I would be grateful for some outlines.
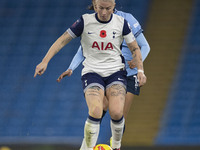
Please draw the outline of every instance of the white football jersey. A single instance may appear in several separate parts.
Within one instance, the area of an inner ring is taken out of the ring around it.
[[[81,19],[75,23],[72,27],[67,30],[70,34],[72,37],[81,36],[81,45],[83,49],[83,55],[85,58],[83,65],[84,67],[82,71],[82,75],[86,74],[87,73],[96,73],[103,77],[106,77],[120,70],[125,68],[125,63],[123,59],[121,51],[121,47],[123,40],[124,39],[125,39],[127,43],[133,42],[135,39],[131,31],[128,26],[127,22],[120,16],[113,14],[111,18],[108,22],[102,22],[98,19],[97,14],[93,13],[95,14],[87,14],[83,15]],[[81,32],[79,31],[82,30]]]

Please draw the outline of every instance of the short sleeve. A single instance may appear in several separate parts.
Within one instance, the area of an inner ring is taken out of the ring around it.
[[[122,35],[124,36],[130,33],[131,31],[130,26],[129,26],[127,21],[124,19],[123,33]]]
[[[132,42],[136,39],[135,38],[132,32],[130,32],[130,33],[124,36],[123,36],[125,41],[126,41],[127,44]]]
[[[78,37],[82,34],[84,26],[84,21],[82,16],[81,18],[76,21],[71,27],[67,29],[67,32],[72,36],[70,37],[74,38]]]

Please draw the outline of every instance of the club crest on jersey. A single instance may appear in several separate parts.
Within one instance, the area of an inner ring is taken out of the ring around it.
[[[92,48],[97,48],[99,50],[105,50],[112,49],[113,51],[113,46],[111,42],[106,43],[104,42],[99,42],[99,43],[96,41],[94,41],[92,45]]]
[[[113,31],[113,40],[115,37],[116,33],[117,32]]]
[[[107,35],[105,30],[101,30],[100,33],[100,37],[105,38]]]
[[[74,29],[76,26],[80,21],[80,19],[79,19],[75,22],[74,23],[72,26]]]

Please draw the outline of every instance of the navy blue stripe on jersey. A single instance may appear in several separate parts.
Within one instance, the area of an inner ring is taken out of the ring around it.
[[[109,20],[107,21],[101,21],[98,17],[97,12],[95,15],[96,20],[101,23],[108,23],[112,20],[113,14],[111,14],[111,16]]]
[[[134,35],[136,39],[139,35],[139,34],[143,32],[143,29],[141,29],[136,33]]]
[[[84,21],[82,16],[81,18],[76,21],[70,28],[73,33],[78,37],[82,34],[84,27]]]
[[[122,63],[126,64],[125,63],[125,60],[123,56],[124,55],[120,55],[121,59],[122,59]]]
[[[123,37],[124,36],[130,33],[131,31],[131,29],[129,27],[128,22],[124,19],[123,33]]]

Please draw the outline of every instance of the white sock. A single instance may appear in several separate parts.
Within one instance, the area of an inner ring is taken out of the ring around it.
[[[118,148],[122,147],[121,146],[121,141],[122,139],[124,126],[125,120],[123,117],[122,120],[121,118],[119,122],[118,122],[111,120],[111,124],[112,140],[112,147],[113,149]]]
[[[86,150],[87,149],[85,139],[84,137],[83,139],[80,150]]]
[[[93,148],[96,144],[98,138],[100,127],[100,121],[95,121],[91,120],[88,118],[85,123],[84,133],[84,137],[80,150],[93,150]]]

